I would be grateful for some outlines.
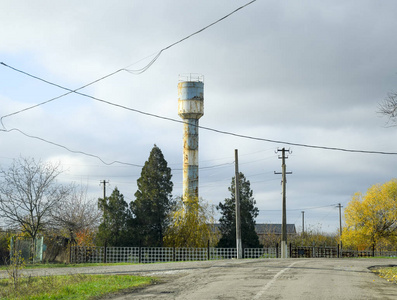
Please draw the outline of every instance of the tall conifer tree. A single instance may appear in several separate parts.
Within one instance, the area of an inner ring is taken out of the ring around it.
[[[138,189],[135,194],[136,200],[130,203],[130,207],[134,217],[134,223],[133,221],[134,230],[139,238],[140,245],[145,246],[163,246],[163,241],[164,233],[167,226],[167,217],[173,205],[172,198],[172,191],[173,187],[171,170],[167,165],[167,161],[165,160],[160,148],[154,145],[149,157],[142,169],[141,176],[137,181]]]
[[[258,236],[255,231],[255,219],[260,212],[256,206],[256,202],[253,196],[253,192],[250,187],[250,182],[245,178],[244,174],[240,172],[239,177],[240,208],[241,222],[241,235],[243,248],[254,248],[261,247]],[[236,231],[235,208],[235,176],[232,179],[231,185],[228,189],[231,193],[231,197],[225,199],[224,203],[220,202],[216,209],[221,211],[222,215],[220,219],[220,229],[222,237],[218,243],[217,247],[236,247]]]
[[[113,191],[110,197],[106,197],[105,199],[101,198],[98,199],[98,206],[102,213],[102,221],[98,229],[97,242],[98,245],[102,245],[106,243],[110,246],[129,246],[130,242],[128,236],[127,227],[128,221],[131,217],[131,214],[128,208],[128,203],[124,199],[124,197],[116,187]]]

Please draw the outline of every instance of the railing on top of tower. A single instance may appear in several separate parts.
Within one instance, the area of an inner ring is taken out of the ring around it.
[[[179,82],[204,82],[204,75],[202,75],[198,73],[188,73],[186,74],[179,74]]]

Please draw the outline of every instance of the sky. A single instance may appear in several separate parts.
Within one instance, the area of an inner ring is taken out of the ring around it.
[[[45,162],[60,163],[64,171],[57,179],[66,184],[73,182],[86,186],[93,201],[102,196],[104,190],[99,181],[107,180],[107,194],[117,187],[129,202],[135,200],[136,182],[154,144],[159,147],[172,170],[175,197],[182,194],[182,149],[183,126],[177,113],[177,86],[180,74],[198,73],[204,76],[204,114],[199,125],[216,131],[200,128],[199,133],[199,195],[211,205],[215,206],[231,195],[228,188],[234,175],[234,150],[238,149],[240,170],[250,182],[259,212],[256,223],[281,223],[281,174],[281,161],[277,149],[288,148],[287,171],[292,172],[287,178],[287,223],[295,223],[299,232],[302,228],[302,210],[306,229],[335,233],[339,228],[338,202],[345,208],[354,193],[366,191],[371,185],[386,182],[396,177],[397,149],[397,128],[388,126],[386,118],[378,113],[379,104],[389,93],[397,90],[397,17],[397,2],[392,0],[376,1],[272,1],[258,0],[221,19],[249,2],[240,0],[196,1],[126,1],[10,1],[0,0],[0,69],[0,114],[3,118],[0,133],[0,168],[7,169],[18,157],[29,157]],[[97,80],[97,82],[78,91],[108,103],[73,93],[25,111],[21,110],[65,94],[59,86],[74,90]],[[389,153],[385,154],[335,150],[334,148]],[[46,80],[41,81],[15,70],[16,69]],[[133,72],[143,68],[145,72]]]

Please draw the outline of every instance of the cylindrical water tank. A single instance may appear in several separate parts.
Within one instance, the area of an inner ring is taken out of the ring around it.
[[[184,81],[178,83],[178,112],[179,116],[183,119],[199,119],[204,113],[204,96],[203,89],[204,83],[199,81]]]

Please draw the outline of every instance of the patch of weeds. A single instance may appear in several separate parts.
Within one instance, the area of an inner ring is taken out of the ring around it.
[[[20,283],[22,276],[22,271],[25,266],[24,258],[22,256],[21,251],[15,251],[11,257],[10,258],[9,262],[6,262],[6,268],[8,276],[8,279],[11,283],[14,289],[18,291]]]

